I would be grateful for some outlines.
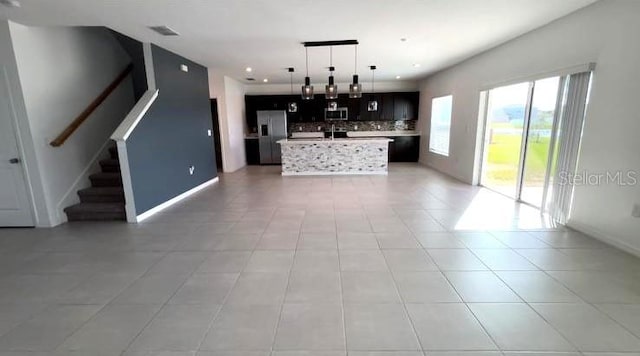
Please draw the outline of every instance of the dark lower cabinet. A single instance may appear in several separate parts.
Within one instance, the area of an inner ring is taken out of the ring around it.
[[[256,138],[253,139],[249,138],[245,138],[245,148],[247,164],[250,165],[260,165],[259,140]]]
[[[388,137],[394,141],[389,143],[389,162],[417,162],[419,158],[420,140],[420,136],[395,136],[393,137]]]

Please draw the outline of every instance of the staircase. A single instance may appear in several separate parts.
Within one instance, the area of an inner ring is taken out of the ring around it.
[[[69,221],[99,221],[126,220],[125,202],[117,150],[114,146],[109,149],[110,158],[99,161],[101,168],[101,172],[90,175],[91,187],[77,191],[80,199],[80,203],[71,206],[64,209]]]

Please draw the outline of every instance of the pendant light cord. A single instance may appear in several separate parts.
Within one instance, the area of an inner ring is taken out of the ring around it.
[[[332,62],[332,46],[330,46],[330,70],[331,72]]]
[[[308,49],[309,48],[305,47],[306,59],[306,77],[309,77],[308,70],[308,61],[309,63],[308,56]]]
[[[355,47],[355,53],[354,70],[354,74],[357,74],[357,67],[358,51],[358,47],[357,45],[353,46]]]
[[[372,69],[372,93],[375,93],[375,69],[372,68],[371,71]]]

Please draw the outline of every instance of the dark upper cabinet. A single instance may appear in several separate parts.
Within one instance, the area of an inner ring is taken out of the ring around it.
[[[349,98],[347,102],[348,114],[348,119],[349,121],[353,121],[360,120],[361,110],[361,99],[359,98]]]
[[[300,96],[291,95],[282,96],[281,102],[284,108],[282,109],[287,111],[287,122],[290,123],[302,122],[300,106],[302,100]],[[289,107],[289,103],[293,102],[297,104],[298,108],[296,112],[288,112]]]
[[[397,93],[379,93],[371,94],[363,93],[361,98],[350,99],[347,94],[340,94],[336,100],[339,107],[348,107],[348,120],[353,121],[406,120],[414,120],[418,118],[419,92],[399,92]],[[300,95],[245,95],[246,113],[247,124],[250,130],[257,127],[257,121],[256,110],[288,110],[288,102],[295,101],[298,105],[298,113],[287,113],[288,122],[292,123],[307,122],[324,122],[324,109],[328,106],[328,101],[324,96],[324,92],[317,92],[313,100],[303,100]],[[379,106],[377,111],[368,111],[368,104],[370,100],[376,100]]]
[[[313,101],[309,100],[301,100],[299,103],[299,113],[300,121],[303,122],[311,121],[311,117],[313,114]]]
[[[257,102],[260,98],[256,96],[250,96],[246,95],[245,98],[246,118],[247,126],[250,132],[257,132],[257,113],[256,115],[257,107]]]
[[[360,108],[360,120],[365,121],[377,121],[381,120],[381,115],[383,108],[383,95],[378,93],[373,94],[363,94],[361,99]],[[378,106],[376,111],[369,111],[369,101],[377,101]]]
[[[403,92],[401,93],[394,93],[394,116],[393,114],[395,120],[418,120],[419,98],[419,92]]]
[[[324,93],[319,94],[316,94],[317,98],[314,100],[314,114],[312,118],[312,122],[319,122],[317,121],[323,122],[324,120],[324,110],[327,106],[328,101],[327,101],[324,96]]]
[[[381,120],[390,121],[394,121],[394,109],[395,93],[384,93],[380,95],[379,108],[380,113],[379,118]]]
[[[338,107],[342,108],[343,107],[347,107],[348,109],[349,102],[349,98],[348,94],[339,94],[337,101],[336,99]],[[327,102],[329,101],[328,99]]]

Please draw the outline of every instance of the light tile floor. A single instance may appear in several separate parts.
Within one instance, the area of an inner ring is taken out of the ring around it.
[[[548,355],[640,355],[640,260],[574,231],[552,227],[536,210],[486,190],[462,184],[416,164],[392,165],[389,176],[282,178],[277,167],[251,167],[233,174],[223,174],[218,184],[140,225],[117,223],[74,223],[51,229],[0,229],[0,356],[42,355],[213,356],[339,356],[419,356],[515,356],[525,352]]]

